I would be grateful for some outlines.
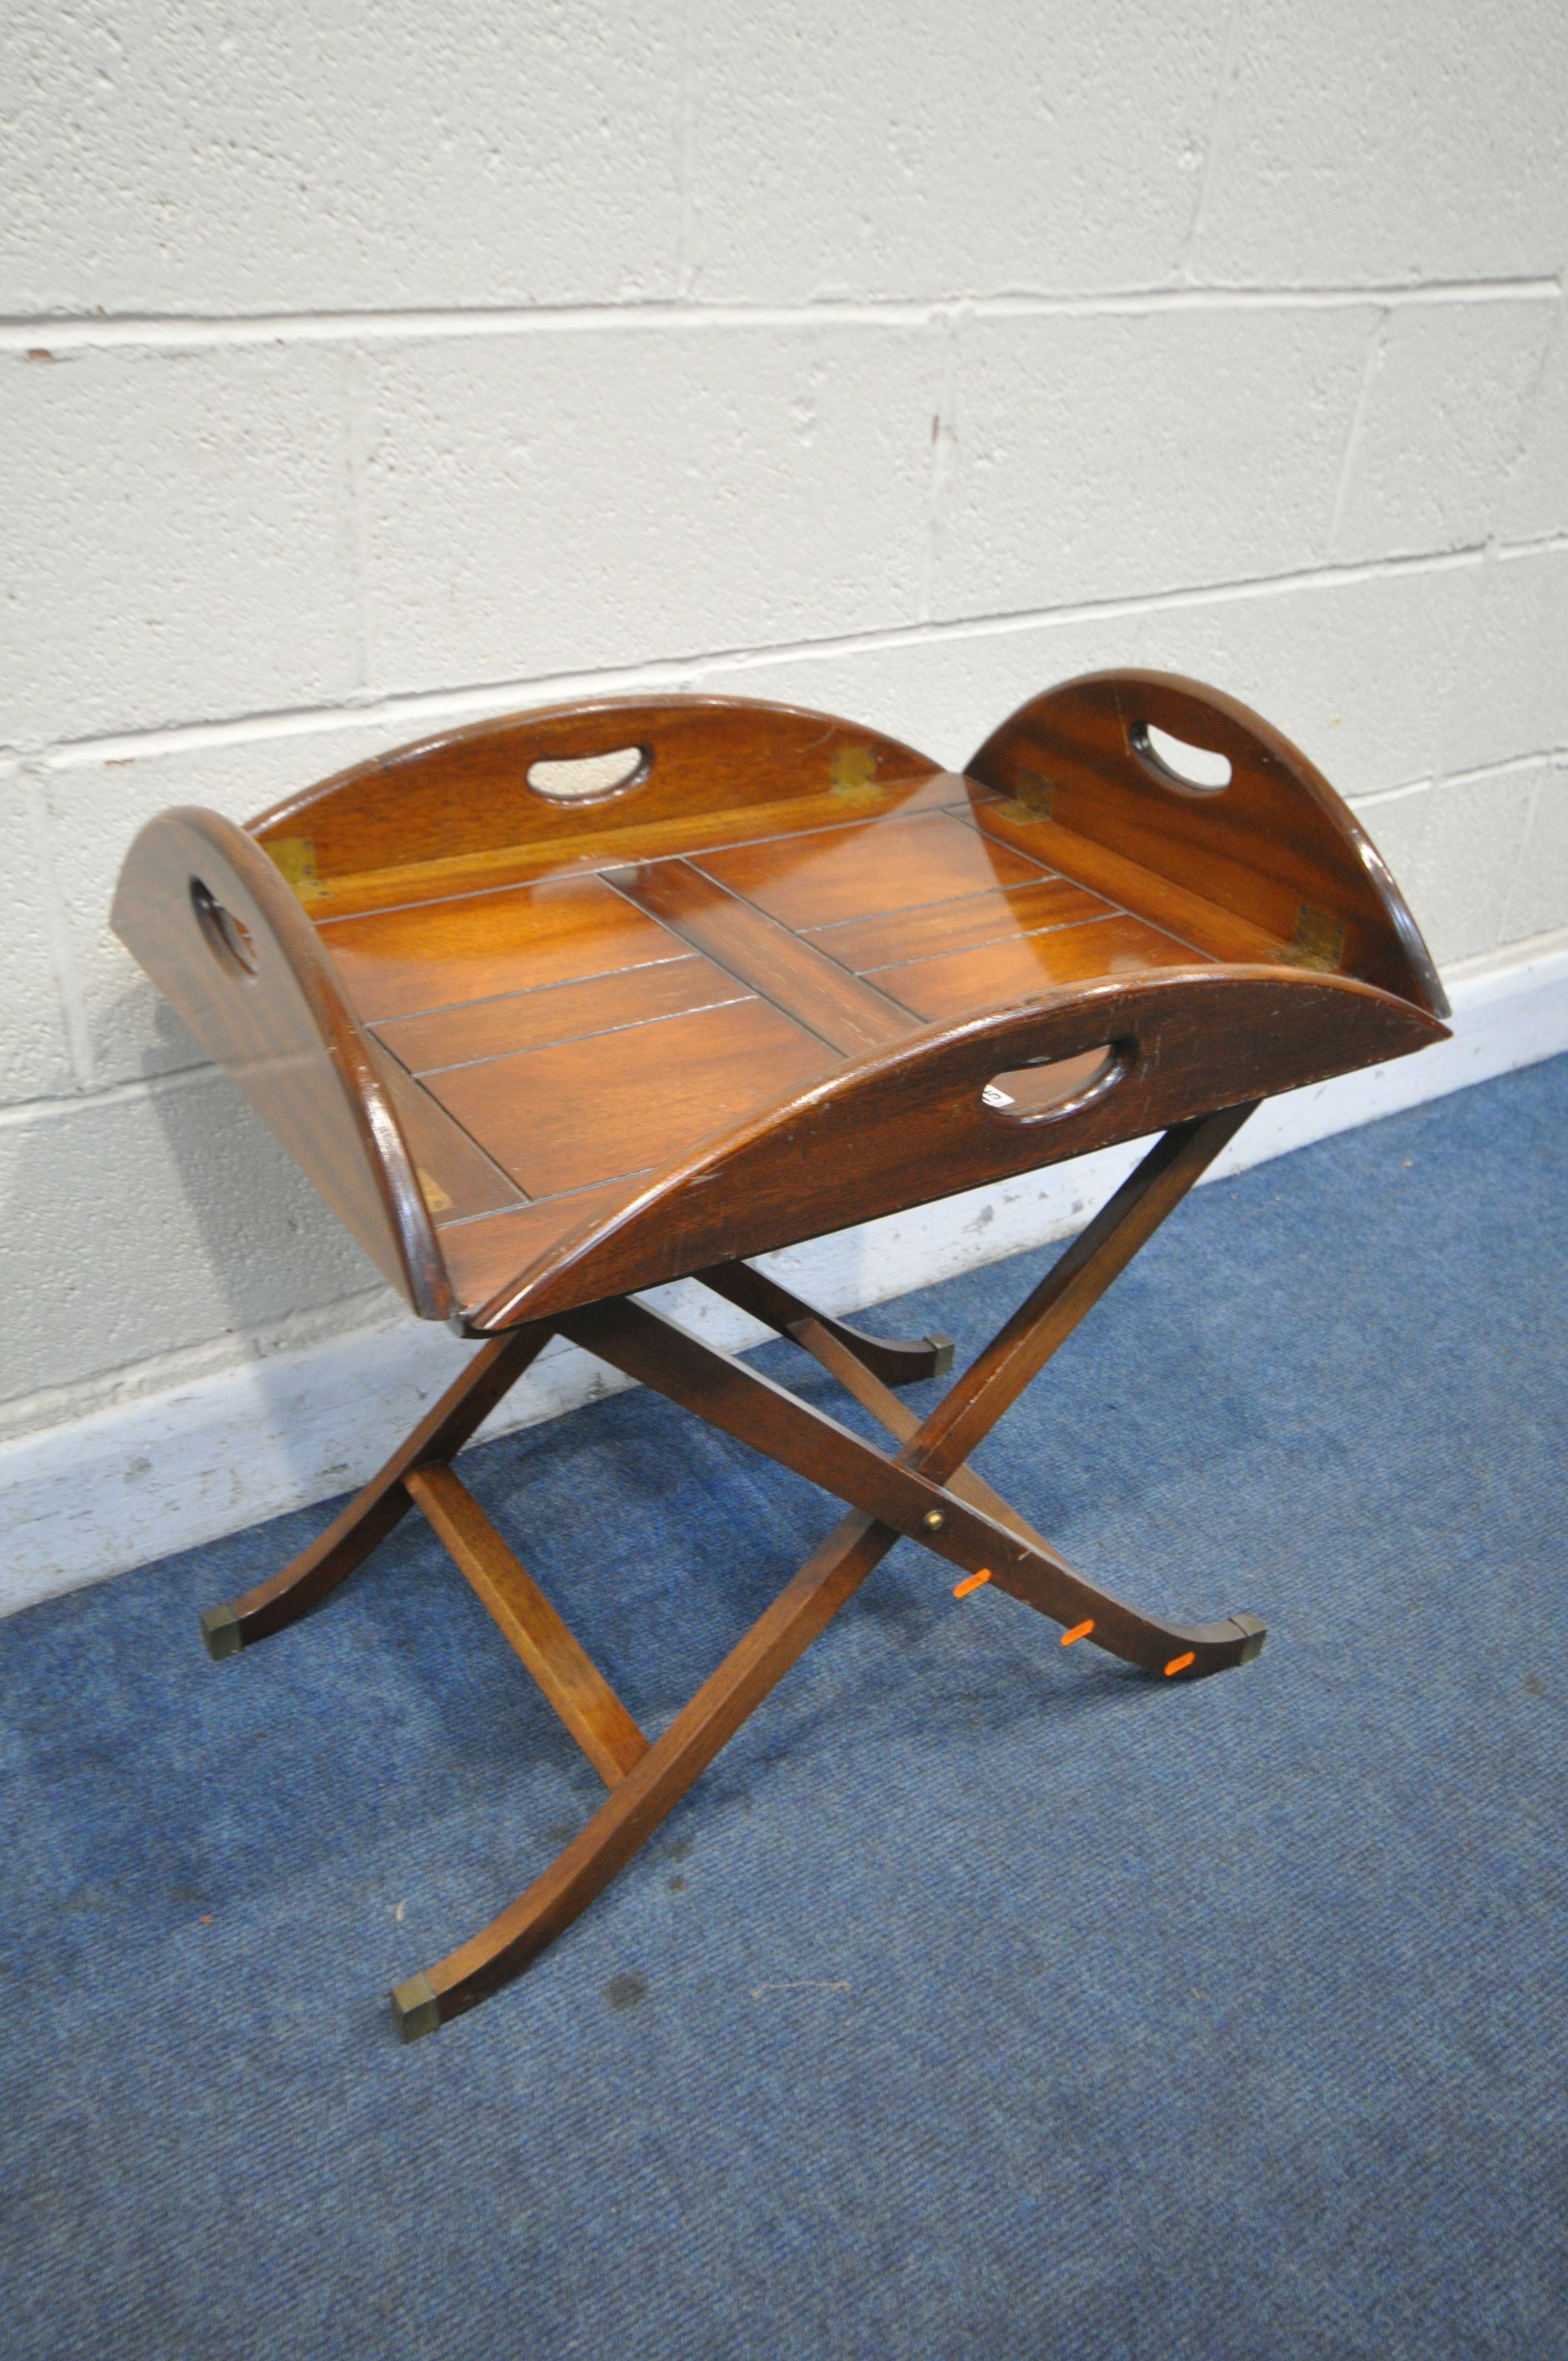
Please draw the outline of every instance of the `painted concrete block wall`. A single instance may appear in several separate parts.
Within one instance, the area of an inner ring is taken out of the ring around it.
[[[135,827],[167,802],[203,800],[239,818],[363,753],[485,712],[643,685],[724,688],[841,708],[959,763],[1013,704],[1074,671],[1130,660],[1208,676],[1266,710],[1354,798],[1448,964],[1533,946],[1568,928],[1568,16],[1552,0],[1497,10],[1475,0],[1159,0],[1146,6],[919,0],[494,6],[197,5],[194,0],[13,0],[3,31],[0,503],[5,545],[0,840],[8,890],[0,942],[0,1433],[31,1430],[386,1315],[376,1277],[105,931],[112,880]]]

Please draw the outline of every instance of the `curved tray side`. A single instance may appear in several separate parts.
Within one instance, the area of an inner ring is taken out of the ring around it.
[[[1130,669],[1082,675],[1025,704],[985,741],[968,774],[1082,840],[1125,857],[1151,874],[1252,923],[1280,944],[1282,960],[1358,976],[1445,1018],[1449,1005],[1427,947],[1383,859],[1335,790],[1288,740],[1234,697],[1178,675]],[[1172,774],[1146,738],[1149,727],[1229,760],[1233,777],[1221,790],[1198,789]]]
[[[489,720],[421,741],[335,775],[248,822],[248,829],[313,902],[333,879],[427,863],[453,863],[507,848],[558,849],[564,862],[609,829],[657,827],[697,815],[815,796],[839,798],[823,817],[854,817],[857,805],[874,806],[879,786],[932,776],[940,767],[907,746],[838,718],[762,701],[674,696],[579,704]],[[639,750],[641,764],[629,784],[587,799],[559,801],[529,786],[529,769],[537,763],[571,763],[620,750]]]
[[[608,1217],[590,1219],[466,1314],[470,1333],[488,1333],[798,1241],[803,1205],[819,1235],[948,1195],[1423,1048],[1445,1037],[1445,1027],[1409,1002],[1354,980],[1276,968],[1204,968],[1172,972],[1129,985],[1112,981],[1058,992],[949,1027],[932,1027],[776,1104],[729,1136],[713,1138]],[[1073,1060],[1107,1050],[1102,1075],[1047,1114],[1021,1122],[981,1099],[987,1085],[1028,1067]]]
[[[446,1318],[455,1306],[403,1130],[378,1075],[365,1034],[349,1007],[313,927],[272,864],[246,832],[204,808],[181,807],[164,812],[139,831],[122,870],[111,917],[115,930],[192,1030],[225,1069],[412,1310],[423,1317]]]

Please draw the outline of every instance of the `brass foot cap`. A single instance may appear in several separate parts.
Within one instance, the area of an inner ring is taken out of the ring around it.
[[[1244,1636],[1238,1661],[1242,1665],[1255,1661],[1261,1653],[1266,1637],[1266,1628],[1260,1619],[1249,1612],[1238,1612],[1229,1620],[1233,1627],[1240,1630]]]
[[[939,1332],[935,1332],[924,1340],[932,1350],[934,1356],[932,1377],[939,1377],[948,1374],[954,1366],[955,1347],[953,1339]]]
[[[239,1620],[231,1606],[225,1604],[204,1611],[201,1617],[202,1636],[208,1653],[215,1662],[239,1653],[243,1644],[243,1636]]]
[[[390,1998],[394,2015],[400,2035],[406,2044],[437,2030],[441,2022],[437,1999],[425,1973],[421,1971],[393,1989]]]

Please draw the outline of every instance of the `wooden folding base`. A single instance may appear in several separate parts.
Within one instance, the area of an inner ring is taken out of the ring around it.
[[[1081,1638],[1172,1681],[1203,1676],[1257,1656],[1266,1632],[1250,1613],[1192,1628],[1142,1615],[1087,1581],[964,1464],[971,1452],[1186,1193],[1253,1110],[1247,1105],[1191,1120],[1167,1133],[933,1411],[918,1422],[888,1387],[946,1372],[953,1354],[946,1338],[889,1344],[818,1313],[751,1266],[734,1263],[697,1272],[702,1282],[810,1351],[890,1431],[900,1448],[891,1455],[630,1297],[611,1299],[485,1344],[463,1376],[325,1533],[274,1578],[201,1619],[209,1653],[222,1658],[299,1619],[357,1565],[416,1503],[610,1791],[604,1806],[524,1894],[472,1941],[395,1989],[392,2006],[404,2038],[415,2038],[471,2006],[537,1959],[615,1874],[902,1535],[920,1542],[963,1574],[959,1594],[989,1581],[1064,1626],[1064,1643]],[[650,1742],[455,1474],[449,1462],[556,1332],[838,1497],[850,1511],[657,1741]]]

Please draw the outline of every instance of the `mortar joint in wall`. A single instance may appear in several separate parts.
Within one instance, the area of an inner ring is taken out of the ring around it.
[[[0,319],[0,351],[24,357],[47,335],[52,357],[75,350],[121,348],[134,352],[323,342],[394,343],[476,336],[778,327],[785,330],[830,323],[896,328],[925,324],[948,308],[985,318],[1107,317],[1157,311],[1341,308],[1367,303],[1406,305],[1562,299],[1563,277],[1536,274],[1513,279],[1239,285],[1190,281],[1085,291],[1002,291],[964,296],[822,298],[768,305],[663,299],[613,304],[257,314],[18,314]]]

